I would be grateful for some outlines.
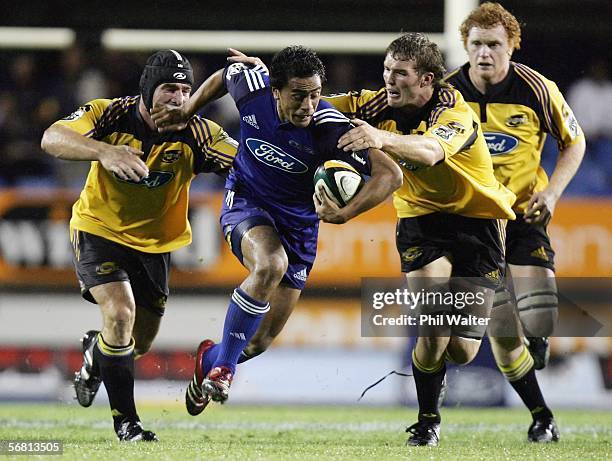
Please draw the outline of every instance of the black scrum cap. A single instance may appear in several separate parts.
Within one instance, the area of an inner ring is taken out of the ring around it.
[[[185,83],[193,86],[193,73],[192,68],[187,58],[177,51],[169,49],[158,51],[149,57],[142,73],[140,80],[140,92],[146,107],[149,111],[152,106],[152,101],[155,90],[160,84],[167,83]]]

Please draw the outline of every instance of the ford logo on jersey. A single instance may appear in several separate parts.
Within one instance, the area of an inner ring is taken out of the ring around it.
[[[294,174],[303,173],[308,171],[308,167],[304,163],[275,146],[271,144],[261,140],[253,138],[246,138],[246,144],[248,148],[257,160],[269,166]]]
[[[506,154],[510,152],[516,148],[518,144],[518,141],[515,137],[501,133],[485,132],[484,135],[491,156],[497,155]]]
[[[122,182],[126,182],[132,184],[146,187],[150,189],[160,187],[166,184],[172,180],[174,176],[174,172],[160,171],[150,171],[148,176],[144,178],[139,181],[135,181],[130,179],[126,180],[120,178],[114,173],[115,178]]]

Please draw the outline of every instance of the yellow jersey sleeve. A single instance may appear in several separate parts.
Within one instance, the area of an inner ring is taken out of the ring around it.
[[[386,102],[386,92],[383,87],[377,91],[369,90],[354,91],[347,93],[337,94],[321,97],[336,107],[341,112],[350,118],[357,118],[365,120],[370,119],[383,109],[387,107]]]
[[[238,143],[216,123],[210,120],[195,115],[190,121],[189,126],[196,140],[199,152],[196,153],[194,161],[194,173],[207,172],[219,172],[230,168],[237,153]]]
[[[569,105],[568,105],[556,84],[549,80],[545,79],[543,80],[549,91],[550,97],[550,103],[548,108],[545,107],[545,115],[549,110],[552,122],[549,128],[550,133],[557,139],[559,149],[562,149],[575,143],[584,136],[581,128]]]
[[[467,104],[456,104],[455,96],[455,92],[444,89],[440,91],[440,103],[434,108],[428,122],[428,128],[423,135],[438,141],[444,152],[446,159],[470,147],[476,139],[478,125],[475,123],[476,115]]]
[[[113,100],[107,99],[96,99],[88,102],[66,117],[54,123],[54,125],[63,125],[87,137],[92,137],[99,123],[108,107],[112,104]]]
[[[571,109],[565,100],[555,83],[524,64],[515,63],[515,71],[531,88],[536,97],[541,108],[542,116],[542,130],[549,133],[557,139],[559,150],[575,143],[584,136],[582,131]]]

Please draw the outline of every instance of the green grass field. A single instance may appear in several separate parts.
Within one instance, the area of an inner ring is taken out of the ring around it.
[[[0,404],[0,440],[15,439],[54,439],[64,441],[64,453],[61,459],[122,460],[191,460],[195,459],[266,460],[351,460],[422,459],[492,460],[557,459],[600,460],[612,458],[612,413],[588,411],[557,411],[557,418],[561,431],[561,441],[557,444],[535,446],[526,442],[526,431],[529,424],[527,411],[502,409],[444,409],[441,446],[437,448],[406,448],[404,428],[415,418],[415,409],[364,407],[265,406],[261,407],[214,406],[198,417],[191,417],[178,405],[141,406],[140,415],[146,427],[155,431],[160,439],[159,443],[121,444],[115,440],[108,409],[101,405],[85,409],[75,404],[66,405],[33,404],[25,405]],[[24,456],[12,457],[23,461]]]

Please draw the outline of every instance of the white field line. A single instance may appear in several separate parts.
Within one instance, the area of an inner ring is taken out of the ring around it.
[[[216,431],[238,430],[279,431],[299,430],[316,432],[323,431],[361,432],[386,432],[403,431],[408,424],[404,421],[371,422],[355,423],[330,423],[286,422],[273,423],[259,422],[211,422],[165,421],[158,418],[147,422],[154,430],[177,429],[181,430]],[[7,429],[47,429],[77,427],[89,427],[93,429],[110,429],[112,426],[110,421],[100,421],[92,423],[91,420],[70,418],[70,421],[58,420],[46,420],[36,421],[7,418],[0,420],[0,427]],[[442,425],[442,430],[446,433],[482,433],[489,432],[500,433],[521,432],[525,431],[528,425],[526,421],[525,424],[458,424],[450,423]],[[599,426],[589,426],[563,425],[561,429],[563,434],[612,435],[612,428]]]

